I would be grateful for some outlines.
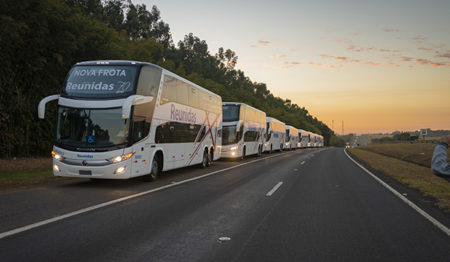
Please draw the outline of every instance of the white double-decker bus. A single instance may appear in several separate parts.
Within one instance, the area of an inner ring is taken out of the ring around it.
[[[308,131],[300,129],[298,131],[299,140],[298,147],[301,148],[306,148],[308,144],[307,139],[308,141]]]
[[[58,100],[56,138],[53,150],[53,171],[55,176],[124,179],[143,175],[149,180],[154,180],[163,171],[196,164],[206,166],[220,157],[221,138],[219,133],[222,110],[221,97],[166,70],[153,64],[130,61],[93,61],[78,63],[70,70],[60,95],[47,96],[40,102],[38,110],[40,118],[44,118],[46,103],[52,100]]]
[[[267,152],[273,152],[273,150],[282,150],[283,148],[285,133],[286,132],[285,123],[282,122],[274,118],[270,117],[266,117],[266,136],[265,134],[266,141],[264,145],[264,151]]]
[[[314,134],[313,133],[308,131],[307,137],[306,142],[307,140],[307,148],[311,148],[312,146],[312,139],[314,138]]]
[[[298,129],[292,126],[288,125],[286,125],[285,129],[286,131],[285,140],[285,144],[284,148],[289,150],[297,148],[298,138]]]
[[[261,154],[263,150],[266,121],[266,113],[243,103],[224,102],[222,108],[223,112],[222,129],[222,148],[221,157],[226,158],[245,158],[245,156],[256,154]]]
[[[321,135],[317,135],[316,138],[316,147],[323,147],[323,136]]]

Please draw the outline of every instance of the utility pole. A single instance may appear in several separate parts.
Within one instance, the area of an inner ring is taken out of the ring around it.
[[[332,120],[332,129],[334,132],[334,120]]]
[[[344,135],[344,120],[342,120],[342,135]]]

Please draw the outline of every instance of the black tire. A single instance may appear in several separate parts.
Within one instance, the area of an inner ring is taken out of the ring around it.
[[[150,173],[142,177],[143,180],[149,182],[157,180],[160,174],[161,160],[160,160],[158,155],[155,155],[151,164],[151,168]]]
[[[209,160],[208,151],[206,148],[203,153],[202,161],[200,165],[201,168],[206,168],[209,164]]]
[[[214,153],[213,149],[211,149],[209,154],[207,155],[209,156],[208,161],[208,167],[211,166],[213,161],[214,161]]]

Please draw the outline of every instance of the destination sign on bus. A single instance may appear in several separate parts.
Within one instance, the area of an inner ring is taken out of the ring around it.
[[[133,66],[109,66],[75,66],[70,72],[65,84],[65,93],[70,96],[85,97],[120,97],[127,96],[133,93],[134,89],[137,68]]]

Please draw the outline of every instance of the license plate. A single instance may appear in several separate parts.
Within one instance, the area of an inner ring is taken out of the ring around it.
[[[79,174],[82,175],[92,175],[92,171],[90,170],[79,170]]]

